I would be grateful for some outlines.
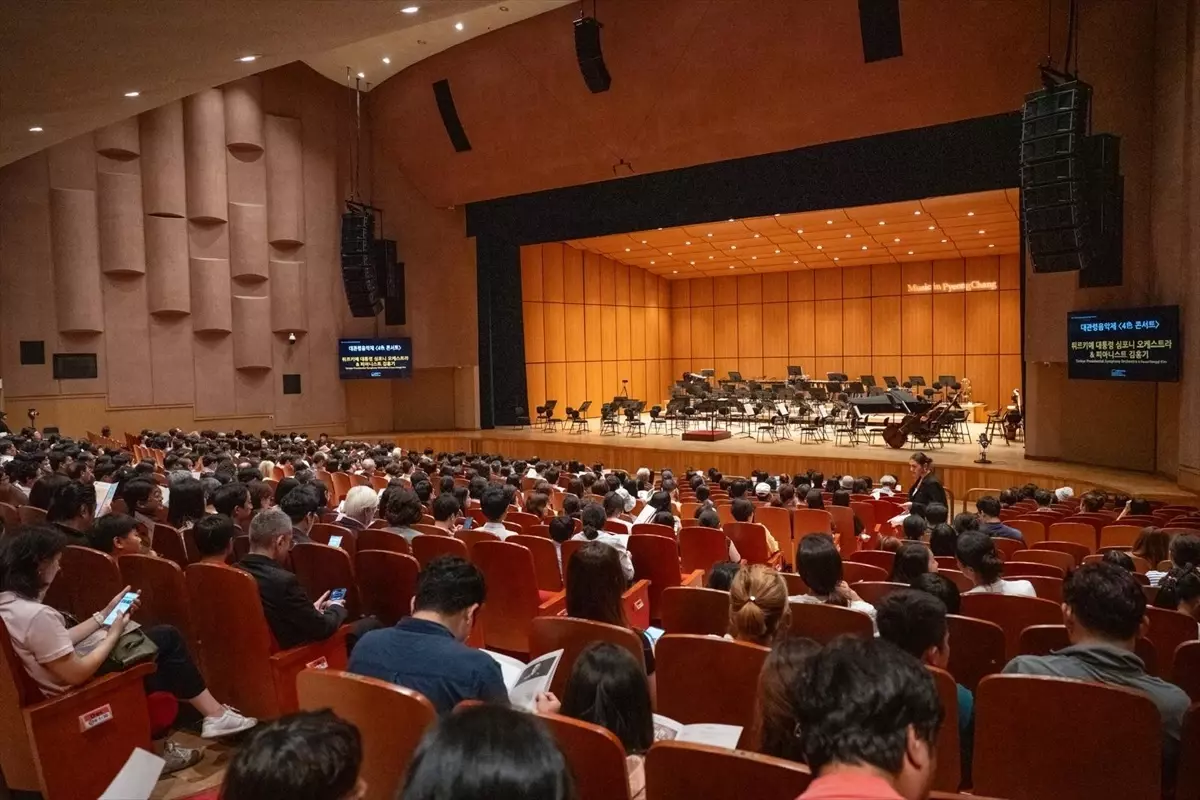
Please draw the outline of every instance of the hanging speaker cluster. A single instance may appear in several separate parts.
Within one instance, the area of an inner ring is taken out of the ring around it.
[[[600,37],[601,23],[593,17],[582,17],[574,21],[574,30],[576,54],[580,70],[587,86],[592,93],[606,92],[611,86],[611,77],[605,65],[601,49]]]
[[[352,316],[357,317],[375,317],[384,309],[376,273],[374,238],[375,219],[373,211],[368,207],[351,203],[342,217],[341,256],[343,285]]]

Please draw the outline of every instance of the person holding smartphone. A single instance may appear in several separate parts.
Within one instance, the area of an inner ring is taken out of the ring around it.
[[[127,599],[132,587],[126,587],[103,609],[68,629],[63,615],[42,601],[59,571],[61,556],[68,542],[64,534],[49,525],[22,526],[0,541],[0,614],[21,664],[46,696],[55,696],[83,684],[96,675],[128,626],[138,606],[136,595]],[[156,672],[145,679],[146,692],[166,691],[193,706],[203,717],[202,735],[206,738],[217,738],[244,731],[258,722],[218,702],[208,690],[177,629],[162,624],[141,629],[157,645]],[[166,754],[172,767],[182,757],[172,750]]]

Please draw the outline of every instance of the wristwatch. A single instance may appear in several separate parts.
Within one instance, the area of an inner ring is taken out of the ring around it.
[[[98,627],[103,627],[104,619],[100,611],[96,611],[91,616],[92,620],[96,623]]]

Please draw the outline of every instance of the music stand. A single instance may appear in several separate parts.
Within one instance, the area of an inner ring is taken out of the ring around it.
[[[909,375],[909,383],[911,383],[913,387],[921,387],[926,386],[926,383],[924,377],[919,375]]]
[[[877,385],[874,375],[861,375],[860,378],[860,382],[868,389],[876,387]]]
[[[743,382],[743,379],[741,373],[736,371],[729,371],[728,374],[730,381],[737,383]]]
[[[890,389],[894,389],[900,386],[898,379],[894,376],[889,376],[885,375],[883,378],[885,385]]]
[[[958,382],[957,379],[954,375],[939,375],[937,382],[941,384],[944,387],[949,387]]]
[[[801,365],[787,365],[787,374],[789,378],[798,378],[803,377],[803,370]]]

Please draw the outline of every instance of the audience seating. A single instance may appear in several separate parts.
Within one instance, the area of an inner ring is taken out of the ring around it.
[[[585,648],[594,642],[605,642],[627,649],[644,668],[645,662],[642,637],[632,630],[621,626],[564,616],[543,616],[534,618],[530,624],[528,654],[531,659],[560,648],[564,651],[551,683],[550,690],[561,698],[575,661]]]
[[[995,547],[1003,560],[1007,561],[1011,559],[1013,554],[1026,546],[1014,539],[1010,539],[999,537],[993,537],[992,540]]]
[[[715,563],[728,560],[728,551],[727,538],[723,530],[697,526],[681,529],[678,539],[681,563],[681,567],[684,572],[692,572],[696,570],[702,570],[706,576]]]
[[[785,582],[789,596],[804,595],[809,592],[809,587],[798,574],[782,572],[780,574],[783,578]]]
[[[0,771],[4,772],[1,783],[11,791],[40,792],[46,800],[70,800],[99,797],[135,748],[151,750],[151,727],[143,679],[155,671],[154,664],[139,664],[123,672],[103,676],[54,697],[47,699],[16,657],[6,625],[0,624],[0,732]],[[80,734],[82,716],[108,708],[113,718]]]
[[[416,559],[411,555],[379,550],[360,550],[355,557],[354,565],[362,614],[375,616],[382,624],[389,626],[410,615],[420,567]]]
[[[1118,796],[1125,800],[1160,800],[1162,749],[1161,718],[1153,702],[1140,692],[1104,684],[1039,676],[997,675],[982,680],[975,697],[976,729],[973,766],[974,791],[1015,800],[1091,800]],[[1061,724],[1053,724],[1054,719],[1070,726],[1068,736]]]
[[[794,558],[795,548],[792,525],[792,510],[786,508],[767,506],[761,506],[755,509],[754,521],[766,527],[778,544],[784,556],[784,560],[789,562]]]
[[[857,539],[855,535],[854,515],[853,510],[846,506],[827,505],[825,509],[832,519],[834,532],[839,534],[840,549],[843,555],[848,555],[858,550]]]
[[[996,623],[1004,630],[1006,655],[1010,659],[1020,653],[1019,639],[1022,631],[1029,626],[1046,624],[1053,625],[1062,623],[1062,612],[1060,604],[1038,598],[993,594],[970,594],[962,596],[962,611],[964,615]]]
[[[628,547],[635,571],[635,580],[649,580],[648,592],[649,602],[649,620],[661,620],[661,595],[664,589],[673,586],[701,586],[705,574],[700,569],[687,574],[682,574],[676,543],[673,537],[650,535],[638,535],[629,537]]]
[[[851,561],[844,561],[842,566],[843,580],[849,584],[866,581],[885,582],[890,578],[890,572],[868,564]]]
[[[0,502],[0,520],[3,521],[6,531],[11,531],[21,524],[19,512],[17,508],[7,503]]]
[[[861,581],[856,583],[850,584],[850,588],[866,602],[875,605],[890,593],[898,589],[906,589],[910,586],[904,583],[885,581]]]
[[[422,570],[432,561],[439,557],[446,556],[455,556],[465,559],[469,557],[467,546],[461,539],[450,536],[434,536],[422,534],[414,537],[411,544],[412,555],[417,558]]]
[[[565,593],[538,591],[532,554],[526,547],[497,540],[476,542],[470,557],[483,574],[487,588],[487,598],[479,615],[487,648],[525,655],[530,652],[530,624],[535,617],[555,614],[565,607]]]
[[[937,768],[932,787],[946,791],[958,791],[962,782],[957,692],[956,681],[949,672],[930,665],[927,670],[933,675],[944,715],[937,739]]]
[[[792,526],[794,542],[797,546],[806,534],[822,532],[833,534],[833,518],[827,510],[819,509],[797,508],[792,511]]]
[[[772,554],[769,549],[766,537],[767,529],[762,524],[751,522],[732,522],[724,524],[723,529],[725,533],[733,543],[744,561],[753,564],[765,564],[778,569],[782,559],[782,554],[779,550]]]
[[[734,798],[751,796],[764,800],[791,800],[799,796],[811,781],[811,774],[805,766],[786,760],[739,750],[730,750],[698,744],[667,741],[655,743],[646,757],[647,800],[681,800],[685,798]]]
[[[317,523],[312,526],[309,536],[313,542],[329,546],[331,536],[338,536],[342,537],[337,547],[346,551],[353,561],[357,551],[357,531],[337,524]]]
[[[412,555],[412,547],[407,539],[402,535],[385,530],[368,528],[359,532],[355,538],[355,551],[370,550],[379,550]],[[352,551],[351,558],[355,557]]]
[[[517,511],[509,511],[505,516],[505,521],[515,524],[519,527],[521,533],[527,533],[529,528],[542,522],[541,518],[534,514]]]
[[[1173,674],[1173,659],[1180,645],[1197,639],[1200,632],[1196,620],[1188,615],[1171,610],[1149,607],[1145,610],[1149,619],[1149,629],[1146,635],[1154,644],[1157,652],[1160,656],[1156,675],[1170,681]]]
[[[575,800],[629,800],[630,794],[625,762],[626,754],[620,740],[606,728],[586,722],[555,714],[544,714],[539,716],[555,739],[575,778],[576,788]]]
[[[548,524],[539,524],[537,525],[533,525],[526,529],[525,535],[541,538],[550,539],[549,526]]]
[[[872,503],[865,501],[851,501],[850,506],[855,516],[863,523],[864,532],[870,534],[875,534],[877,531],[876,512]]]
[[[869,637],[874,635],[874,627],[871,619],[867,614],[843,607],[819,603],[790,602],[791,620],[790,631],[791,635],[809,638],[823,645],[840,635],[848,634]]]
[[[183,569],[198,558],[193,558],[182,533],[171,526],[161,523],[155,523],[152,539],[152,547],[155,553],[174,562]]]
[[[292,569],[311,600],[315,602],[325,593],[341,588],[346,589],[345,604],[351,620],[361,616],[361,609],[351,555],[344,550],[319,543],[297,543],[291,550]]]
[[[1200,797],[1200,702],[1193,702],[1185,714],[1182,727],[1177,778],[1175,788],[1175,800],[1193,800]],[[1194,694],[1191,699],[1196,700]]]
[[[46,510],[30,505],[22,505],[17,508],[20,524],[25,525],[46,524],[46,518],[47,514]]]
[[[752,727],[759,675],[770,648],[748,643],[702,635],[680,634],[666,634],[659,639],[655,649],[657,685],[657,712],[684,724],[707,723],[739,725],[746,731]]]
[[[297,690],[300,708],[306,710],[330,709],[339,717],[355,725],[362,736],[362,760],[358,776],[368,785],[368,797],[392,798],[402,783],[413,754],[425,731],[436,722],[437,714],[432,704],[420,693],[383,681],[338,670],[306,669],[297,676]]]
[[[1037,563],[1046,564],[1058,568],[1063,576],[1068,572],[1073,570],[1077,565],[1075,558],[1072,554],[1056,550],[1042,549],[1028,549],[1015,552],[1011,560],[1018,563]]]
[[[1200,703],[1200,641],[1186,641],[1176,648],[1172,664],[1172,681],[1185,690],[1194,703]]]
[[[60,572],[50,586],[44,599],[45,603],[59,610],[68,612],[79,620],[85,620],[92,614],[106,608],[113,598],[128,584],[123,581],[116,559],[100,551],[75,545],[68,545],[63,551],[60,562]]]
[[[656,535],[666,537],[675,538],[675,531],[673,526],[653,523],[640,523],[632,525],[628,532],[633,535]]]
[[[1050,525],[1047,535],[1047,542],[1067,542],[1074,543],[1084,546],[1089,552],[1095,552],[1097,545],[1097,531],[1091,524],[1084,522],[1057,522]]]
[[[960,593],[964,593],[970,590],[974,585],[970,579],[963,573],[956,569],[939,568],[939,574],[951,581],[959,589]]]
[[[451,532],[436,525],[431,523],[419,522],[409,526],[415,531],[422,534],[440,536],[452,536]],[[375,527],[382,529],[387,528],[388,524],[384,521],[386,523]]]
[[[1021,532],[1027,545],[1031,546],[1037,543],[1046,541],[1046,527],[1042,522],[1033,520],[1023,520],[1017,519],[1007,521],[1005,524]]]
[[[661,627],[668,633],[690,634],[723,636],[729,629],[730,599],[728,591],[694,587],[666,587],[661,594]]]
[[[1005,630],[994,622],[953,614],[947,614],[947,624],[951,643],[948,670],[960,684],[973,691],[985,676],[1000,673],[1007,662]]]
[[[150,626],[164,624],[173,626],[178,629],[188,643],[193,653],[198,653],[198,642],[192,622],[191,608],[188,602],[186,581],[183,570],[171,560],[149,555],[131,554],[118,557],[117,562],[123,584],[141,593],[136,618],[141,625]]]
[[[851,562],[869,565],[883,570],[890,575],[894,565],[895,553],[890,551],[878,550],[859,550],[846,557],[845,562]]]
[[[1055,540],[1049,540],[1034,545],[1033,549],[1037,550],[1056,551],[1066,553],[1072,556],[1075,567],[1082,563],[1083,559],[1094,551],[1094,547],[1090,548],[1080,543]]]
[[[227,559],[227,563],[235,563],[249,554],[250,545],[248,535],[244,534],[239,534],[234,537],[233,542],[233,551],[231,560]]]
[[[1038,598],[1049,600],[1061,604],[1064,598],[1064,579],[1051,576],[1028,575],[1020,577],[1020,580],[1028,581],[1033,587]]]
[[[534,560],[537,585],[540,591],[549,591],[553,592],[562,591],[563,587],[562,574],[559,563],[559,549],[551,539],[536,536],[519,534],[508,537],[507,542],[523,546],[530,550]]]
[[[307,667],[345,669],[347,661],[346,638],[350,628],[344,625],[327,640],[280,651],[270,631],[263,613],[257,583],[250,575],[236,568],[218,564],[198,563],[188,567],[186,574],[189,600],[193,608],[205,610],[195,615],[194,622],[206,671],[205,678],[214,696],[252,716],[269,719],[297,710],[296,675]]]
[[[476,529],[459,529],[454,532],[453,536],[461,541],[466,545],[468,553],[472,559],[475,545],[481,542],[485,542],[489,543],[501,541],[499,537],[487,531]]]
[[[1053,652],[1071,646],[1065,625],[1053,625],[1045,624],[1031,626],[1024,629],[1019,638],[1019,655],[1048,655]],[[1135,644],[1135,653],[1143,662],[1148,673],[1155,674],[1157,661],[1157,653],[1153,642],[1145,637],[1140,637]]]
[[[1132,547],[1143,527],[1137,525],[1117,524],[1110,524],[1103,527],[1100,532],[1099,543],[1099,548],[1110,547],[1120,547],[1127,548]]]
[[[1065,578],[1065,571],[1057,566],[1039,562],[1030,562],[1014,560],[1004,562],[1003,577],[1007,579],[1022,578],[1033,576],[1051,577],[1061,579]]]

